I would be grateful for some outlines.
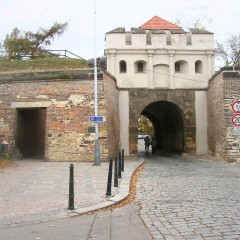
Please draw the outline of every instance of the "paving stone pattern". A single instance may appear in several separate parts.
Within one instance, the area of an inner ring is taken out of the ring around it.
[[[68,209],[69,173],[69,169],[70,163],[64,162],[23,161],[16,161],[17,166],[10,169],[0,170],[0,228],[12,227],[47,221],[73,215]],[[99,167],[94,167],[92,163],[86,162],[76,162],[74,165],[74,173],[75,205],[76,208],[82,208],[87,207],[106,201],[106,192],[108,168],[108,162],[103,162]]]
[[[137,191],[137,200],[141,207],[140,214],[146,225],[155,239],[175,240],[173,239],[200,240],[204,239],[211,240],[240,239],[240,164],[231,164],[220,162],[184,159],[179,157],[154,157],[150,156],[138,182]]]

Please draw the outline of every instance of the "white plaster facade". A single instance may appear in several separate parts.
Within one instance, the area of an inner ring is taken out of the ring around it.
[[[205,91],[208,86],[208,81],[215,71],[214,60],[215,55],[214,46],[214,35],[208,31],[197,29],[190,29],[188,33],[183,30],[149,30],[138,28],[132,28],[131,31],[127,31],[123,28],[118,28],[114,30],[106,33],[105,46],[105,54],[107,58],[107,69],[112,75],[116,77],[120,93],[119,99],[120,109],[120,132],[121,146],[123,146],[127,155],[129,152],[128,144],[129,140],[128,129],[129,119],[128,115],[129,111],[128,89],[136,88],[151,89],[196,89],[195,95],[196,127],[196,154],[206,154],[208,150],[207,147],[207,100]],[[138,65],[139,61],[141,64],[139,72]]]

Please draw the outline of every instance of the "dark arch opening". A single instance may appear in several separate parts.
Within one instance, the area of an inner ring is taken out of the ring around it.
[[[119,64],[120,68],[120,73],[126,73],[127,72],[127,68],[126,61],[122,60],[121,60]]]
[[[153,135],[157,142],[157,148],[156,146],[157,151],[167,153],[180,153],[184,152],[184,126],[182,114],[181,109],[176,105],[170,102],[164,101],[160,101],[149,104],[141,113],[141,114],[149,119],[153,125]]]

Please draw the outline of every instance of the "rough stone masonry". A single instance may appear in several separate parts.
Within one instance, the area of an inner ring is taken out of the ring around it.
[[[95,124],[89,122],[89,116],[94,115],[94,83],[92,70],[71,70],[73,71],[31,72],[24,73],[4,74],[0,74],[0,140],[7,141],[10,156],[17,158],[28,157],[34,157],[42,152],[43,157],[49,161],[94,161],[94,156]],[[106,160],[110,157],[116,155],[119,149],[119,128],[118,105],[118,94],[115,78],[105,71],[98,73],[98,103],[99,115],[104,116],[104,122],[99,124],[99,137],[101,156],[101,160]],[[31,133],[32,129],[30,127],[35,124],[36,133]]]

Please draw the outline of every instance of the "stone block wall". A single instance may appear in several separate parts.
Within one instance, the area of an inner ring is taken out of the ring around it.
[[[138,123],[138,119],[142,112],[149,104],[160,101],[166,101],[175,104],[177,108],[179,108],[182,115],[183,125],[184,152],[191,153],[196,151],[196,130],[195,107],[195,90],[164,90],[160,89],[154,90],[138,90],[129,90],[129,118],[129,141],[130,153],[137,153],[137,141]]]
[[[225,103],[224,100],[224,82],[222,76],[223,75],[217,75],[216,77],[209,82],[209,88],[207,92],[208,104],[208,143],[209,153],[216,156],[225,158],[226,156],[226,139],[225,135],[226,129],[226,120],[224,114]]]
[[[222,68],[211,78],[209,84],[209,88],[207,92],[208,100],[208,139],[209,153],[220,158],[229,162],[236,162],[236,147],[234,143],[239,137],[234,135],[233,131],[235,126],[232,123],[232,117],[234,113],[232,109],[232,105],[236,100],[240,100],[240,76],[237,71],[233,72],[232,69]]]
[[[119,111],[119,92],[118,92],[116,84],[117,84],[115,79],[112,75],[107,72],[105,72],[103,76],[104,76],[103,86],[106,100],[105,113],[107,120],[106,125],[108,136],[108,153],[109,157],[113,157],[116,156],[120,149],[119,150],[120,142],[120,132]]]
[[[95,134],[88,130],[96,125],[89,122],[89,116],[94,115],[94,83],[91,71],[83,72],[79,71],[74,73],[65,71],[64,75],[61,73],[39,73],[1,75],[0,78],[0,137],[9,143],[9,152],[13,157],[17,150],[16,142],[17,126],[17,109],[46,108],[45,154],[44,155],[45,159],[51,161],[94,161],[94,146]],[[103,115],[105,119],[104,123],[99,123],[99,137],[101,156],[102,161],[108,160],[109,156],[115,153],[119,142],[119,128],[118,117],[113,117],[109,112],[116,114],[118,103],[118,93],[115,80],[109,74],[101,73],[98,78],[98,101],[99,115]],[[115,131],[112,131],[113,127]]]

